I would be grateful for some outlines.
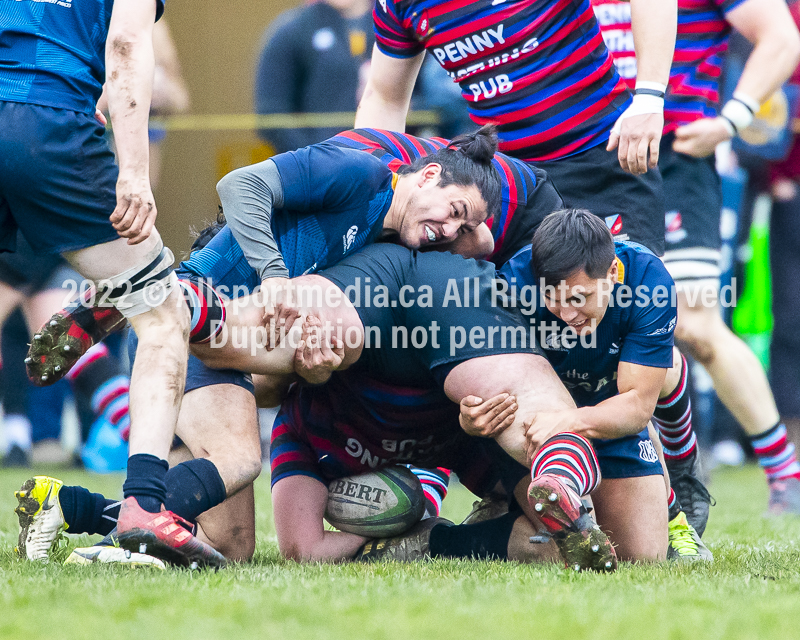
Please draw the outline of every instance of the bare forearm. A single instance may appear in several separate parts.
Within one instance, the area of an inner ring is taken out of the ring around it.
[[[657,82],[664,85],[668,84],[671,64],[674,52],[677,23],[677,0],[631,0],[631,20],[637,63],[637,81]]]
[[[791,75],[798,63],[798,46],[796,40],[789,36],[776,39],[765,38],[758,42],[748,59],[735,91],[740,92],[754,99],[759,103],[765,102]]]
[[[355,128],[376,128],[399,132],[404,132],[410,101],[404,103],[385,99],[372,85],[371,80],[367,85],[362,99],[358,107],[355,120]]]
[[[650,403],[646,403],[635,391],[629,391],[612,397],[594,406],[580,408],[575,413],[579,420],[576,425],[575,431],[590,439],[604,439],[617,438],[635,434],[646,428],[647,424],[651,417],[655,404],[647,409]]]
[[[152,93],[154,57],[150,34],[131,34],[124,31],[109,35],[107,46],[107,76],[106,91],[117,151],[118,162],[121,173],[147,174],[149,158],[148,120]]]

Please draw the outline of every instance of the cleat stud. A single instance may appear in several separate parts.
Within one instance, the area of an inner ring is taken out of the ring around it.
[[[26,363],[24,364],[29,364],[33,361],[31,357],[26,357],[24,361]]]
[[[537,503],[534,507],[535,511],[540,513],[541,512],[542,512],[544,507],[542,503]]]
[[[62,352],[68,352],[71,350],[70,345],[64,345],[62,350],[64,351]]]
[[[146,554],[147,550],[147,544],[145,543],[140,543],[139,548],[139,553],[144,554]]]
[[[593,553],[598,553],[600,548],[599,545],[595,545],[592,545],[591,549]]]
[[[42,338],[41,334],[35,334],[34,336],[34,340],[38,341],[39,340]]]
[[[605,568],[607,569],[611,569],[613,565],[614,564],[610,561],[607,561],[605,564]]]
[[[197,561],[193,561],[190,565],[190,569],[193,570],[198,570],[199,566]]]
[[[576,563],[573,567],[573,570],[577,572],[580,572],[581,569],[580,564]]]
[[[43,381],[43,382],[48,380],[48,376],[46,375],[42,375],[41,377],[41,381]]]
[[[54,371],[58,372],[61,371],[61,367],[60,365],[56,365],[54,368]]]
[[[131,554],[130,550],[125,549],[125,555],[126,559],[130,559],[132,554]]]
[[[57,320],[52,320],[49,322],[49,326],[54,327],[56,327],[58,324]]]
[[[556,502],[558,498],[557,494],[554,492],[548,496],[549,501],[552,502]]]

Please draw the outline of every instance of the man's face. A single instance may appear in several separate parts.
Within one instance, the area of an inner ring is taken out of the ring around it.
[[[617,261],[615,259],[604,278],[591,278],[582,270],[563,281],[561,286],[546,288],[544,297],[546,306],[549,311],[573,328],[580,335],[587,335],[593,332],[604,316],[609,305],[611,292],[618,281]]]
[[[452,242],[460,235],[474,231],[488,216],[487,205],[476,186],[465,187],[451,184],[443,188],[439,186],[441,171],[439,164],[430,164],[414,176],[414,185],[402,218],[399,231],[401,243],[410,248],[416,249],[430,245]]]

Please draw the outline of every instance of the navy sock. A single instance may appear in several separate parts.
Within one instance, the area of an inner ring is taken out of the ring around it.
[[[67,532],[74,534],[82,534],[80,533],[107,535],[115,527],[119,509],[119,501],[110,500],[99,494],[90,492],[85,488],[77,486],[63,486],[59,493],[59,500],[65,520],[68,526]]]
[[[443,525],[437,525],[431,530],[430,541],[430,550],[432,557],[442,557],[476,559],[491,559],[508,560],[508,546],[514,523],[521,514],[521,511],[513,511],[494,519],[474,524],[449,526]]]
[[[136,454],[129,457],[126,480],[123,485],[123,494],[125,498],[134,497],[141,508],[152,513],[156,513],[161,510],[162,504],[166,502],[166,487],[165,480],[169,465],[166,461],[149,454]]]
[[[227,495],[224,483],[214,463],[207,459],[197,458],[180,464],[170,469],[166,475],[166,494],[165,507],[169,510],[187,520],[194,522],[199,515],[223,502]]]

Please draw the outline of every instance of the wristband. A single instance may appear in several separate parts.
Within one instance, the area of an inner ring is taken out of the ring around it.
[[[633,97],[632,103],[619,118],[612,129],[612,133],[619,133],[621,129],[621,125],[623,120],[629,117],[650,114],[655,114],[662,115],[664,106],[664,98],[648,94],[637,93]]]
[[[723,118],[729,121],[737,133],[746,128],[751,124],[754,118],[754,113],[748,105],[738,99],[733,98],[724,105],[720,114]]]
[[[734,91],[732,98],[742,103],[755,115],[760,109],[761,105],[755,100],[746,94],[739,91]]]
[[[724,115],[720,114],[719,119],[725,126],[729,134],[732,138],[737,136],[738,132],[735,126],[731,120]]]
[[[635,87],[636,93],[641,89],[651,91],[655,91],[662,95],[665,95],[667,89],[666,85],[656,82],[647,81],[641,80],[637,80]]]

